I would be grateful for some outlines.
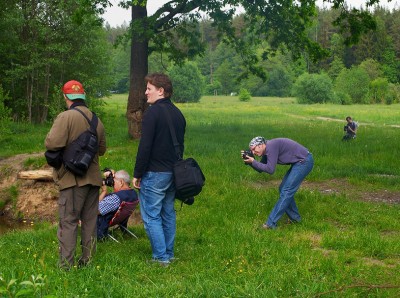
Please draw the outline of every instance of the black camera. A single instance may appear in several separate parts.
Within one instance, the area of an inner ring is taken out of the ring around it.
[[[248,157],[253,157],[254,159],[254,156],[251,150],[242,150],[244,151],[242,155],[242,159],[246,159]]]
[[[112,170],[109,168],[105,168],[102,170],[104,173],[109,172],[109,174],[103,178],[103,181],[106,186],[113,187],[114,185],[114,178]]]
[[[345,125],[344,127],[344,131],[347,131],[348,129],[348,125]]]

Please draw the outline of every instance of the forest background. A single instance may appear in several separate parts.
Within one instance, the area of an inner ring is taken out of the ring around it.
[[[205,48],[204,55],[189,58],[184,65],[174,63],[161,53],[152,53],[149,58],[149,72],[162,71],[170,74],[174,82],[176,102],[198,101],[202,95],[232,95],[244,90],[252,96],[296,96],[300,103],[329,102],[344,104],[361,103],[391,103],[399,101],[400,61],[400,13],[398,9],[388,9],[376,6],[373,13],[377,23],[376,30],[363,35],[357,45],[345,46],[345,37],[332,23],[338,15],[337,11],[325,8],[317,10],[313,26],[307,29],[307,34],[329,52],[328,58],[315,62],[304,53],[294,59],[291,50],[283,47],[275,54],[271,54],[260,61],[259,65],[266,73],[265,81],[254,74],[243,78],[242,57],[224,42],[224,37],[217,32],[207,17],[203,18],[195,28],[197,34],[201,35]],[[127,24],[114,28],[103,24],[97,13],[80,15],[71,9],[61,12],[56,2],[34,7],[17,7],[9,0],[0,14],[0,128],[3,133],[10,133],[9,126],[12,121],[23,121],[41,123],[52,120],[65,106],[60,95],[61,82],[76,77],[84,83],[92,109],[101,113],[102,98],[111,93],[125,93],[129,90],[130,43],[127,37],[129,28]],[[256,38],[246,30],[245,15],[237,15],[233,22],[237,40]],[[256,51],[260,54],[270,47],[267,38]],[[177,30],[174,37],[180,38]]]

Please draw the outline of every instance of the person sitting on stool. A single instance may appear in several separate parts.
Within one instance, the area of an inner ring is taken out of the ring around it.
[[[120,205],[123,201],[132,202],[138,200],[138,197],[136,191],[130,187],[130,177],[128,173],[124,170],[119,170],[113,175],[113,171],[111,170],[104,173],[106,179],[110,174],[114,177],[112,185],[114,192],[107,194],[107,186],[103,180],[102,190],[99,196],[99,206],[97,222],[97,239],[100,240],[107,237],[108,233],[109,223],[115,214],[118,209]],[[127,226],[127,221],[122,224],[126,229]]]

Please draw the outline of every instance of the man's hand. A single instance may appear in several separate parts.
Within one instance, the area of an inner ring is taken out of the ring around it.
[[[241,158],[243,159],[244,163],[249,165],[250,163],[251,165],[254,159],[253,157],[246,155],[245,154],[245,153],[242,149],[241,151]]]
[[[137,189],[140,189],[140,186],[141,178],[133,178],[132,183],[133,187]]]

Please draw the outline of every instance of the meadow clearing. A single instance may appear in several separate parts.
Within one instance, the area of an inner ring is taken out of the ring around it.
[[[240,102],[237,97],[210,97],[203,97],[199,103],[178,104],[187,121],[185,157],[194,156],[201,166],[206,177],[206,187],[191,206],[176,204],[177,215],[176,262],[166,268],[149,263],[152,250],[141,223],[129,227],[140,239],[118,236],[123,241],[98,243],[96,256],[90,266],[65,272],[57,268],[58,252],[55,224],[37,221],[32,229],[11,232],[0,236],[0,297],[16,297],[18,293],[25,297],[400,297],[400,162],[398,157],[400,140],[400,105],[355,105],[343,106],[327,104],[298,105],[293,98],[253,98],[248,102]],[[314,155],[316,165],[296,196],[296,201],[303,219],[301,223],[290,226],[283,217],[278,228],[272,231],[259,229],[278,198],[278,185],[288,167],[280,165],[274,175],[260,174],[244,165],[240,157],[240,149],[246,149],[251,138],[259,135],[266,138],[287,137],[295,140],[307,147]],[[132,173],[138,142],[128,138],[126,119],[126,95],[113,95],[106,103],[99,115],[106,127],[108,151],[101,159],[101,167],[123,168]],[[43,141],[51,124],[43,126],[15,124],[12,135],[0,137],[0,156],[7,157],[18,154],[44,152]],[[341,142],[345,118],[349,115],[359,122],[358,138],[349,142]],[[41,167],[45,162],[44,157],[35,157],[26,167]],[[3,167],[0,176],[3,180],[7,172]]]

